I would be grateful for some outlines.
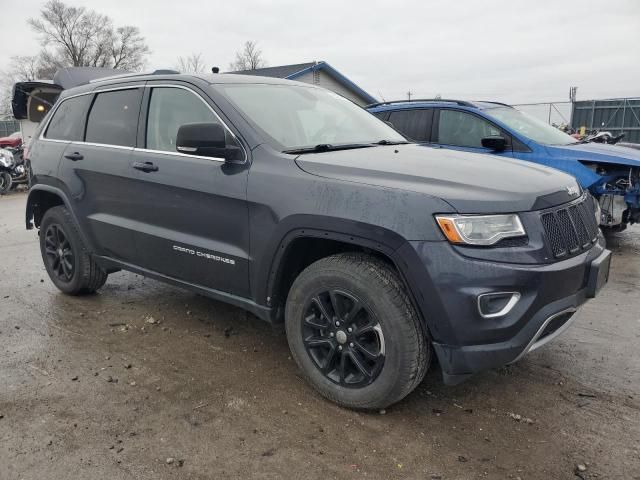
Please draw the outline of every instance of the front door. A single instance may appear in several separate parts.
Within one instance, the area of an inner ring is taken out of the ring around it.
[[[451,109],[439,109],[436,115],[433,131],[433,144],[443,148],[480,153],[496,154],[501,156],[512,157],[511,137],[497,126],[480,116],[466,111]],[[482,146],[482,139],[490,136],[503,136],[507,143],[506,149],[498,153]]]
[[[227,163],[221,158],[200,157],[175,151],[178,127],[191,123],[221,123],[227,130],[228,142],[238,141],[216,113],[203,94],[195,88],[179,84],[148,85],[143,102],[141,127],[145,130],[139,141],[144,148],[136,148],[132,154],[133,166],[137,173],[139,220],[136,236],[140,265],[147,269],[176,279],[241,296],[248,296],[248,269],[249,247],[246,190],[248,171],[248,159],[239,163]]]

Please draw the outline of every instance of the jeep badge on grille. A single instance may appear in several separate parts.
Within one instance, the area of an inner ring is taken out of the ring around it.
[[[579,193],[579,188],[576,186],[567,186],[566,189],[567,193],[571,196],[578,196],[580,192]]]

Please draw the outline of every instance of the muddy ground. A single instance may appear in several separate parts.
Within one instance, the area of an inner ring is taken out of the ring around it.
[[[247,478],[312,480],[333,478],[410,479],[640,479],[640,226],[619,235],[611,245],[615,252],[611,281],[599,297],[585,306],[573,326],[560,338],[510,367],[482,374],[459,386],[446,388],[434,369],[414,393],[382,414],[349,412],[322,399],[303,381],[289,355],[285,335],[243,311],[127,272],[114,273],[98,295],[72,298],[60,294],[47,278],[39,253],[36,232],[24,230],[24,192],[0,197],[0,479],[206,479]]]

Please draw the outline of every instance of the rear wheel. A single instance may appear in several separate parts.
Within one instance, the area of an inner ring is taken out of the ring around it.
[[[303,271],[295,281],[290,291],[286,308],[286,323],[287,337],[294,358],[309,382],[325,397],[343,406],[364,409],[383,408],[402,399],[419,384],[427,370],[430,356],[430,345],[421,324],[396,274],[388,265],[367,254],[338,254],[319,260]]]
[[[40,229],[40,244],[41,252],[45,266],[50,278],[57,288],[67,294],[74,295],[93,292],[103,286],[107,278],[107,272],[98,265],[91,257],[68,210],[63,206],[56,206],[46,211],[43,217]]]

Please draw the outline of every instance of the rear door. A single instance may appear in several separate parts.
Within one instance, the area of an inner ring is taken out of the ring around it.
[[[512,157],[512,147],[511,136],[496,125],[479,115],[463,110],[441,108],[437,110],[434,119],[432,142],[435,146],[451,149],[480,153],[488,153]],[[481,139],[490,136],[503,136],[507,142],[507,146],[503,152],[495,152],[482,146]]]
[[[248,211],[246,196],[248,165],[246,154],[239,163],[227,163],[221,158],[204,157],[178,152],[176,148],[176,134],[181,125],[192,123],[221,123],[227,132],[227,144],[234,143],[240,145],[235,135],[217,112],[205,93],[190,84],[164,82],[160,84],[149,82],[143,103],[140,139],[141,147],[134,150],[133,159],[136,169],[136,190],[140,195],[139,223],[136,240],[140,254],[140,262],[147,269],[178,279],[210,288],[242,296],[248,296],[248,260],[249,256]]]
[[[413,141],[420,143],[426,143],[430,142],[433,114],[434,110],[431,108],[420,108],[416,109],[408,109],[392,111],[386,120],[393,125],[395,129]]]
[[[34,174],[38,183],[48,183],[55,184],[61,164],[62,156],[71,142],[83,141],[86,115],[91,98],[88,94],[64,99],[56,107],[47,124],[43,126],[41,138],[31,144],[30,161]],[[65,184],[55,186],[65,189]]]
[[[130,263],[136,263],[136,252],[134,236],[137,208],[136,199],[139,195],[134,181],[135,175],[131,165],[131,156],[136,143],[138,120],[144,84],[133,84],[108,90],[100,90],[82,97],[88,111],[83,133],[83,140],[73,141],[67,145],[60,163],[59,175],[66,187],[76,215],[97,253]]]

